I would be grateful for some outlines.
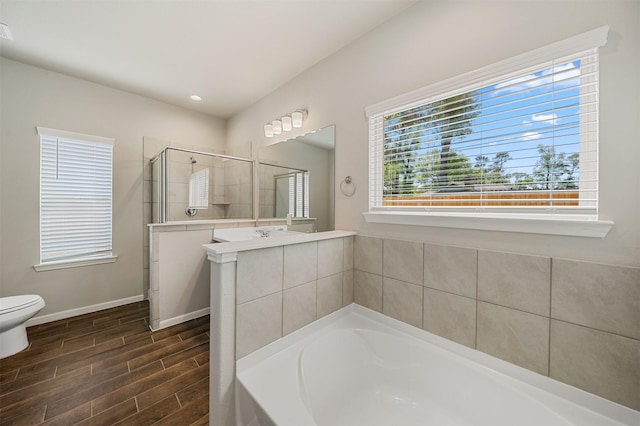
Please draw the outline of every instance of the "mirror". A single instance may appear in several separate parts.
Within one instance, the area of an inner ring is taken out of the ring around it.
[[[334,230],[334,170],[335,126],[332,125],[297,137],[260,148],[258,155],[259,219],[286,219],[288,214],[293,218],[289,229],[307,232]]]

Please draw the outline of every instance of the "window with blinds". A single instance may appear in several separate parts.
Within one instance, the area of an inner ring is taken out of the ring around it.
[[[437,211],[441,212],[575,214],[597,217],[598,193],[598,47],[606,42],[606,29],[601,29],[581,38],[530,53],[368,108],[370,141],[370,211]]]
[[[41,264],[107,257],[112,255],[112,185],[113,139],[99,137],[37,127],[40,138],[40,260]]]
[[[288,178],[289,186],[289,213],[292,217],[305,218],[309,218],[309,172],[305,171],[296,172],[290,173]]]

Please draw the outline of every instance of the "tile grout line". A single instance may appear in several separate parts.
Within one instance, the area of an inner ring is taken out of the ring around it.
[[[479,299],[478,295],[479,291],[479,250],[475,250],[476,254],[476,261],[475,286],[476,284],[475,293],[475,301],[476,309],[475,316],[474,339],[475,339],[474,344],[474,349],[478,350],[477,349],[478,345],[478,315]]]
[[[548,259],[550,263],[549,272],[549,325],[548,334],[549,332],[548,339],[548,355],[547,376],[551,378],[551,328],[552,320],[551,316],[552,308],[552,297],[553,275],[553,258]]]

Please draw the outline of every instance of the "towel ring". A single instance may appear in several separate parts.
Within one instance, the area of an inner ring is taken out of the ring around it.
[[[341,181],[340,186],[340,190],[345,196],[350,197],[354,195],[356,191],[356,186],[351,176],[347,176]]]

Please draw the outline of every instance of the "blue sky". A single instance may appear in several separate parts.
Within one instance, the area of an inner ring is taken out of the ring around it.
[[[451,149],[463,154],[474,164],[477,155],[486,155],[491,161],[495,154],[502,151],[509,151],[512,158],[505,165],[505,172],[510,173],[517,172],[532,173],[539,156],[537,145],[554,146],[557,153],[564,152],[567,156],[579,151],[580,139],[579,133],[580,93],[580,61],[576,60],[551,67],[538,72],[525,74],[500,83],[485,87],[475,91],[475,99],[478,103],[478,116],[471,122],[473,132],[466,136],[457,138],[452,142]],[[420,140],[427,151],[440,147],[440,143],[431,130],[421,134]],[[384,125],[393,125],[393,119]]]

